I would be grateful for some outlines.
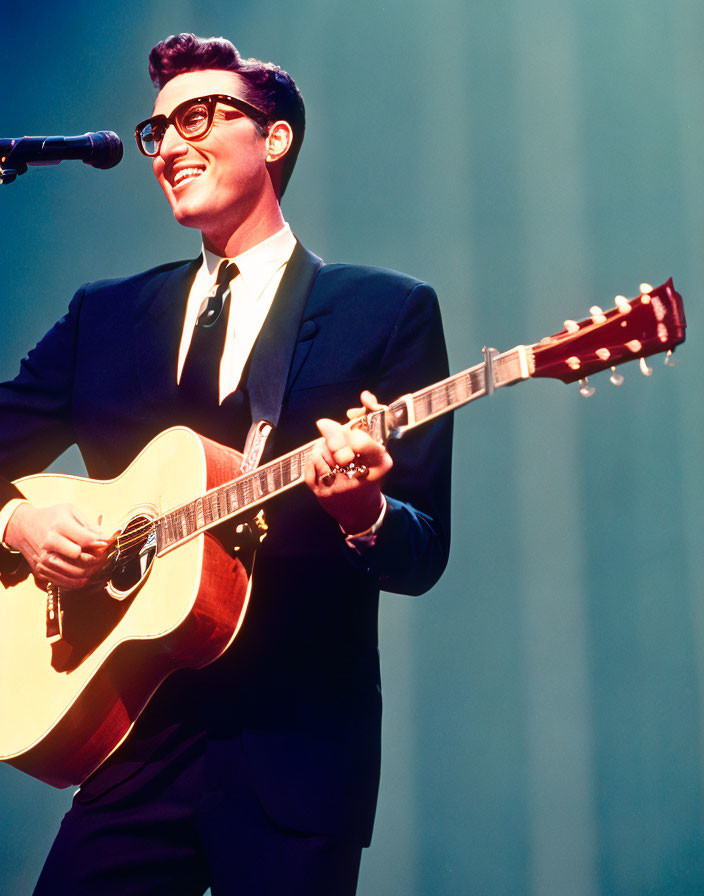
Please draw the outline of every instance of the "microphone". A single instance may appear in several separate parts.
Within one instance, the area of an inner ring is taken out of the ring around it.
[[[57,164],[64,160],[81,160],[85,163],[100,169],[112,168],[119,163],[123,155],[123,145],[117,134],[111,131],[99,131],[71,137],[56,136],[42,137],[0,138],[0,170],[4,167],[8,169],[15,168],[20,173],[25,170],[27,165]]]

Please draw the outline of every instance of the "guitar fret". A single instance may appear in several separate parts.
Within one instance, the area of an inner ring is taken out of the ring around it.
[[[227,515],[228,510],[227,501],[227,493],[225,487],[219,489],[216,495],[217,505],[217,518],[219,519]]]
[[[197,498],[188,504],[169,511],[155,521],[158,550],[163,551],[226,517],[235,515],[238,510],[244,509],[277,492],[302,480],[304,467],[312,452],[312,445],[308,445],[289,455],[274,461],[242,478],[235,480]],[[438,397],[428,399],[437,403]]]
[[[495,384],[498,387],[504,386],[523,378],[521,372],[520,358],[517,352],[513,351],[499,356],[494,360]]]
[[[165,519],[163,516],[162,518],[155,520],[156,526],[157,552],[167,546],[167,539],[165,529]]]
[[[486,381],[484,368],[480,368],[469,372],[468,383],[468,388],[466,397],[469,398],[479,393],[484,393],[486,386]]]
[[[413,397],[416,424],[430,416],[439,414],[474,397],[484,394],[484,368],[478,368],[453,377],[436,386],[428,388],[417,393]]]

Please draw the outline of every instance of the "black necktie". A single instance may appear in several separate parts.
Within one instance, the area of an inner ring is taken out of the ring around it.
[[[200,407],[204,405],[217,407],[219,403],[219,380],[220,364],[224,348],[230,304],[230,281],[239,273],[235,263],[222,261],[220,265],[214,287],[206,297],[201,306],[181,375],[179,388],[183,397]]]

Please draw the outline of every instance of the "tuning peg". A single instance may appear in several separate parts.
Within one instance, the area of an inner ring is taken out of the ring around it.
[[[592,320],[594,324],[601,324],[605,323],[607,319],[603,311],[600,307],[595,305],[590,308],[590,313]]]
[[[620,313],[629,313],[632,309],[630,303],[626,297],[622,295],[617,295],[615,298],[615,304],[618,309]]]
[[[621,374],[616,372],[615,365],[610,368],[612,372],[609,378],[611,383],[615,386],[620,386],[624,383],[624,378]]]
[[[571,333],[569,334],[578,332],[580,328],[578,323],[573,320],[569,319],[565,320],[563,325],[566,332]]]
[[[650,295],[653,291],[653,286],[650,284],[645,282],[640,284],[639,289],[642,296]]]
[[[589,386],[587,377],[579,380],[579,394],[586,398],[591,397],[595,392],[595,388],[590,386]]]
[[[679,359],[674,358],[672,349],[669,349],[666,354],[664,362],[666,366],[673,367],[679,365]]]
[[[641,357],[639,363],[640,369],[644,376],[650,376],[653,372],[652,368],[648,367],[645,357]]]

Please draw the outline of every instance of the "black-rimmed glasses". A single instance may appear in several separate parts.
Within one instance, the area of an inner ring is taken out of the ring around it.
[[[269,119],[262,111],[242,100],[228,95],[214,94],[187,100],[178,105],[168,117],[162,114],[154,116],[138,124],[135,129],[135,137],[139,149],[146,157],[155,157],[158,153],[168,126],[173,124],[180,136],[187,140],[196,140],[206,137],[212,127],[216,105],[220,103],[236,109],[264,128],[269,124]]]

